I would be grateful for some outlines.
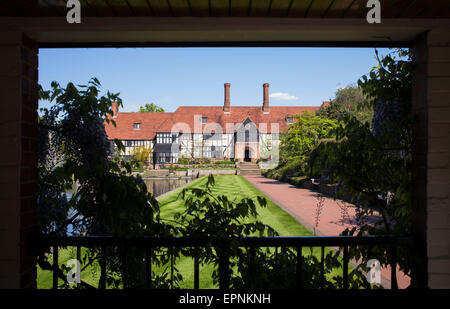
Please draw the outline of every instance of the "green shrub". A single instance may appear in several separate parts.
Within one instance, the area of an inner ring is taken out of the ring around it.
[[[266,177],[282,181],[286,181],[292,177],[301,176],[306,174],[305,171],[307,164],[303,156],[299,156],[285,164],[274,169],[270,170],[266,173]]]
[[[228,164],[232,165],[235,163],[232,161],[228,161],[224,160],[226,161],[217,161],[213,164]]]
[[[302,182],[305,180],[310,179],[306,176],[297,176],[299,177],[294,177],[290,178],[290,183],[295,186],[301,186]]]
[[[187,165],[189,164],[189,158],[183,157],[182,157],[178,159],[178,164]]]
[[[212,161],[208,158],[201,158],[203,159],[199,159],[198,162],[198,163],[203,164],[210,164],[211,162]]]

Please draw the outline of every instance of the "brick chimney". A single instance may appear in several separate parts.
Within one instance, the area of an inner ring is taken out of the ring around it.
[[[224,113],[229,113],[230,111],[230,83],[225,83],[224,86],[224,104],[223,109]]]
[[[117,102],[112,102],[112,109],[113,115],[112,113],[113,118],[116,118],[118,113],[119,107]]]
[[[269,85],[268,83],[264,83],[263,86],[263,105],[262,109],[264,113],[269,113]]]

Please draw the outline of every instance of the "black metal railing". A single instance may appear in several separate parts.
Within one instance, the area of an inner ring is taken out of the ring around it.
[[[343,289],[349,289],[349,275],[348,271],[349,257],[349,247],[368,246],[381,246],[390,250],[391,282],[391,289],[397,289],[397,246],[404,246],[409,247],[413,245],[413,238],[403,237],[375,236],[360,237],[344,236],[324,236],[318,237],[302,236],[300,237],[243,237],[226,241],[237,241],[239,246],[251,248],[264,247],[271,247],[275,248],[284,247],[296,248],[297,253],[296,266],[296,283],[298,289],[303,289],[302,248],[315,247],[321,248],[320,273],[320,286],[323,287],[324,281],[324,252],[326,247],[343,247]],[[34,241],[35,245],[51,247],[53,252],[53,266],[58,265],[58,247],[77,247],[77,257],[79,261],[82,247],[89,248],[96,247],[101,249],[100,262],[100,274],[99,289],[106,289],[105,275],[106,271],[106,248],[110,247],[145,248],[146,282],[151,285],[152,264],[150,251],[154,248],[181,248],[190,247],[195,248],[211,246],[217,248],[223,247],[223,243],[216,240],[198,238],[178,237],[167,238],[147,237],[116,237],[100,236],[78,237],[64,237],[46,236]],[[229,258],[225,255],[219,255],[219,289],[228,289],[230,285],[229,271]],[[199,289],[199,256],[194,253],[194,289]],[[58,289],[58,267],[53,267],[53,288]],[[171,266],[173,270],[174,261],[171,257]],[[222,253],[225,250],[217,250]]]

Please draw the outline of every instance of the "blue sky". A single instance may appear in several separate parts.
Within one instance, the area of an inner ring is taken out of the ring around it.
[[[69,81],[79,84],[84,84],[92,77],[96,77],[101,81],[103,91],[119,92],[124,104],[123,111],[133,112],[146,103],[153,102],[168,111],[173,111],[180,105],[193,106],[223,105],[224,87],[225,82],[231,83],[230,97],[231,105],[248,106],[262,105],[263,83],[270,83],[270,105],[283,106],[316,106],[333,97],[337,89],[350,84],[354,84],[376,64],[374,49],[370,48],[125,48],[89,49],[39,49],[39,82],[46,89],[50,89],[50,82],[54,80],[65,86]],[[388,49],[380,49],[381,54],[386,54]]]

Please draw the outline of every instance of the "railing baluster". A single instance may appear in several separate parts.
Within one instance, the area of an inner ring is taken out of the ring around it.
[[[390,260],[391,268],[391,289],[398,289],[397,279],[396,275],[397,261],[397,256],[396,258],[397,252],[396,247],[397,246],[393,245],[391,247],[391,262]]]
[[[175,271],[176,256],[174,253],[176,248],[183,247],[192,247],[196,249],[194,255],[194,288],[199,289],[199,263],[201,259],[199,253],[199,247],[214,246],[219,262],[219,289],[229,289],[232,270],[230,269],[229,242],[218,242],[207,239],[197,239],[188,237],[160,238],[155,237],[119,238],[101,236],[83,237],[44,237],[36,241],[37,245],[51,248],[53,255],[53,283],[52,288],[57,289],[60,272],[58,266],[59,246],[76,248],[77,259],[81,261],[82,247],[98,247],[98,253],[97,260],[100,266],[100,279],[97,286],[101,289],[105,289],[107,284],[107,272],[106,265],[108,254],[107,248],[122,248],[128,246],[142,248],[145,253],[145,277],[151,288],[152,272],[152,256],[155,246],[169,249],[171,273],[170,272],[171,287],[173,288],[176,282]],[[384,247],[390,255],[391,275],[391,289],[398,289],[396,274],[398,258],[397,245],[409,245],[413,244],[413,239],[404,237],[397,238],[387,237],[351,237],[343,236],[341,237],[243,237],[238,240],[241,245],[249,248],[250,263],[253,259],[252,252],[256,247],[265,247],[269,253],[275,248],[273,265],[277,270],[280,266],[278,247],[285,247],[297,248],[296,264],[296,284],[299,289],[304,288],[307,284],[303,262],[302,249],[306,247],[316,248],[313,251],[318,253],[317,249],[321,249],[320,266],[320,275],[319,282],[320,288],[325,288],[327,284],[326,280],[325,247],[343,247],[343,281],[342,285],[344,289],[350,288],[349,263],[351,246],[368,246],[371,252],[374,246]],[[126,275],[124,279],[124,287],[128,287],[130,276]],[[249,265],[249,271],[253,273],[253,265]]]
[[[344,289],[348,289],[349,287],[348,268],[349,258],[349,250],[348,246],[344,246],[343,250],[343,287]]]
[[[128,263],[127,259],[128,257],[127,250],[127,246],[124,246],[122,249],[121,257],[122,263],[122,274],[123,288],[126,289],[129,287],[128,282],[128,277],[127,279],[128,273],[128,269],[127,271]]]
[[[171,289],[175,288],[174,287],[174,255],[172,251],[170,254],[171,271]],[[173,252],[173,247],[172,250]]]
[[[199,265],[198,252],[198,248],[196,247],[194,251],[194,289],[198,290],[199,288]]]
[[[323,289],[324,287],[324,248],[322,245],[321,250],[321,254],[320,271],[320,288]]]
[[[58,272],[59,268],[58,259],[58,246],[53,246],[53,289],[58,289]]]
[[[81,246],[77,246],[76,251],[76,258],[77,260],[80,264],[80,277],[81,275]],[[79,283],[77,283],[77,287],[78,289],[81,288],[81,284]]]
[[[297,267],[296,271],[297,277],[297,288],[299,289],[303,289],[303,282],[302,278],[303,274],[302,265],[302,247],[300,246],[298,247],[297,248]]]
[[[151,248],[147,248],[146,251],[146,255],[145,259],[146,263],[146,282],[148,287],[151,288],[152,284],[152,260],[151,256],[152,250]]]
[[[368,280],[364,280],[363,283],[365,288],[370,290],[371,288],[372,290],[372,286],[371,284]],[[372,246],[368,246],[367,251],[367,255],[368,257],[372,257],[373,256],[372,254],[374,250],[373,250]]]
[[[256,272],[255,257],[255,247],[252,246],[247,248],[247,251],[249,263],[249,281],[247,284],[247,288],[256,288],[256,281],[254,280]]]
[[[99,288],[101,289],[105,289],[106,287],[106,247],[102,246],[101,248],[100,259],[100,273]]]
[[[230,282],[229,277],[229,259],[222,248],[221,247],[218,251],[219,257],[219,287],[221,290],[225,290],[229,289]]]
[[[274,268],[275,266],[275,271],[279,270],[278,269],[278,247],[275,247],[275,263]]]

